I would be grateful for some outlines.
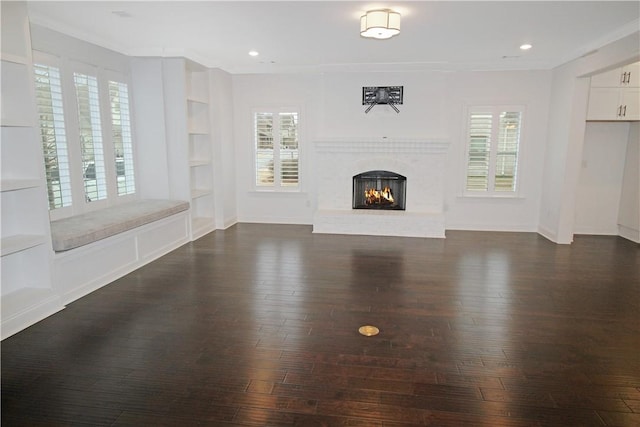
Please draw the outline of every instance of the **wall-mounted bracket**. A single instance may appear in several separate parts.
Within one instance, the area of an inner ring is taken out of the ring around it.
[[[384,87],[362,87],[362,105],[370,105],[365,111],[367,114],[375,105],[384,104],[391,106],[398,114],[400,112],[396,105],[403,105],[403,86],[388,86]]]

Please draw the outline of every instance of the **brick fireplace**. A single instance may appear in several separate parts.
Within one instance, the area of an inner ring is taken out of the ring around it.
[[[315,142],[317,179],[318,209],[314,214],[313,233],[374,235],[393,236],[445,238],[444,209],[444,175],[448,142],[442,140],[386,138],[350,138],[346,139],[323,139]],[[365,209],[352,209],[353,178],[364,171],[392,171],[406,178],[405,210]]]

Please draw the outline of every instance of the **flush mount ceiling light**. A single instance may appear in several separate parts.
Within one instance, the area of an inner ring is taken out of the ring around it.
[[[360,33],[362,37],[381,39],[388,39],[400,33],[400,21],[401,15],[397,12],[387,9],[383,9],[368,11],[365,15],[361,16],[360,22],[361,26]]]

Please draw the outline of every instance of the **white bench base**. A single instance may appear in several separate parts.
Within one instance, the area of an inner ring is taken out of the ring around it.
[[[77,248],[62,252],[57,252],[54,257],[54,289],[61,298],[63,304],[67,304],[100,288],[175,249],[189,241],[188,210],[173,215]]]

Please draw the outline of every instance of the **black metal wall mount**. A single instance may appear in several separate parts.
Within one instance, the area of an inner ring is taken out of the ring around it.
[[[383,105],[389,105],[398,113],[400,112],[396,105],[403,105],[403,86],[371,86],[371,87],[362,87],[362,105],[368,105],[368,108],[364,112],[367,113],[376,105],[382,104]]]

